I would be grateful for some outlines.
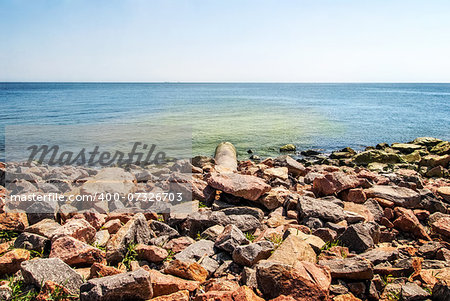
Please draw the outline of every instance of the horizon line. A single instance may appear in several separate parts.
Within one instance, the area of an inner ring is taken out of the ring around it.
[[[400,82],[394,81],[360,81],[362,82],[354,81],[343,82],[323,81],[300,81],[298,82],[292,81],[228,81],[0,81],[0,84],[11,83],[109,83],[114,84],[127,83],[131,84],[135,83],[150,84],[450,84],[450,82],[439,81],[433,82],[423,81],[425,82],[417,81]]]

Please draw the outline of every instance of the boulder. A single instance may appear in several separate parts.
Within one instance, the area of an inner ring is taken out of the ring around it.
[[[414,301],[425,300],[429,298],[430,294],[415,283],[414,283],[409,282],[402,286],[401,291],[401,296],[402,300],[407,301]]]
[[[233,261],[241,265],[250,267],[252,266],[261,260],[266,259],[271,255],[274,249],[274,245],[271,241],[261,241],[242,246],[237,246],[234,250],[232,255]]]
[[[288,228],[284,233],[283,238],[287,239],[286,238],[291,235],[295,235],[299,237],[311,246],[313,250],[317,253],[320,253],[320,250],[325,246],[325,242],[319,237],[314,235],[306,234],[299,230],[294,228]]]
[[[105,258],[105,252],[99,249],[87,244],[80,241],[70,236],[65,236],[57,239],[52,242],[51,250],[49,258],[59,258],[67,264],[72,266],[77,265],[91,265],[96,262],[102,262]]]
[[[149,272],[151,276],[153,292],[153,296],[155,297],[172,294],[181,290],[186,290],[190,292],[194,292],[195,290],[199,288],[200,283],[197,281],[187,280],[177,277],[170,275],[164,274],[156,270],[146,268],[148,272]]]
[[[368,150],[358,154],[353,157],[353,161],[357,164],[363,165],[367,165],[370,163],[384,163],[389,164],[401,163],[402,161],[401,157],[398,155],[394,153],[390,153],[380,150]]]
[[[164,271],[165,273],[180,277],[184,279],[197,281],[201,282],[205,281],[208,276],[208,271],[199,264],[194,262],[183,261],[176,259],[171,261]]]
[[[331,277],[334,279],[364,280],[369,280],[373,278],[373,267],[369,260],[359,257],[349,257],[345,258],[324,260],[320,260],[318,264],[329,267],[331,272]]]
[[[215,157],[214,157],[216,165],[216,170],[218,169],[219,171],[228,172],[232,172],[237,170],[237,155],[235,147],[231,143],[227,142],[221,142],[216,148],[215,153]]]
[[[440,218],[433,222],[431,224],[432,229],[437,233],[441,234],[442,235],[448,239],[450,238],[450,217],[447,216],[445,217]]]
[[[146,300],[152,298],[153,293],[150,273],[141,268],[135,271],[100,278],[92,279],[85,283],[80,288],[80,301],[107,300]]]
[[[393,186],[381,185],[375,185],[370,188],[364,190],[368,198],[379,198],[388,200],[393,202],[398,206],[409,208],[413,208],[417,207],[420,202],[421,197],[419,193],[411,189],[404,187]]]
[[[127,222],[118,232],[111,237],[106,246],[106,258],[108,262],[113,262],[113,263],[121,261],[124,257],[127,251],[128,245],[132,243],[140,243],[147,244],[153,235],[152,230],[150,229],[144,216],[142,213],[137,213],[134,217]]]
[[[51,237],[52,241],[54,241],[61,237],[66,236],[70,236],[80,241],[87,243],[91,243],[95,236],[96,232],[95,228],[90,225],[86,220],[82,219],[72,219],[67,221],[63,226],[54,231]]]
[[[278,166],[288,167],[288,173],[293,175],[295,177],[300,176],[304,176],[306,173],[306,169],[303,164],[300,163],[289,156],[287,155],[277,157],[274,161],[274,164]]]
[[[245,245],[249,243],[242,231],[234,225],[230,224],[225,227],[223,232],[216,238],[215,243],[215,247],[222,249],[228,252],[232,253],[236,247],[241,245]]]
[[[165,243],[163,247],[168,250],[170,250],[174,253],[178,253],[184,250],[189,246],[194,243],[195,243],[195,240],[187,236],[182,236],[184,237],[175,238]]]
[[[335,172],[331,173],[328,173],[323,176],[315,178],[313,182],[313,189],[316,195],[324,196],[335,194],[347,189],[355,188],[360,185],[360,179],[355,175],[349,175],[343,172]]]
[[[145,260],[149,262],[157,263],[161,262],[168,256],[168,252],[164,249],[160,247],[141,244],[138,244],[135,248],[135,250],[139,259]]]
[[[306,196],[301,196],[297,204],[297,209],[300,219],[313,218],[318,218],[324,221],[337,222],[344,220],[345,214],[343,208],[336,204],[328,201],[316,199]]]
[[[0,231],[23,231],[27,226],[28,228],[28,219],[26,214],[25,213],[3,212],[4,213],[0,213]]]
[[[20,268],[21,263],[30,259],[30,252],[24,249],[14,249],[1,256],[0,259],[0,275],[7,274],[12,274],[18,271]]]
[[[151,299],[153,301],[189,301],[190,299],[189,291],[187,290],[180,290],[182,291],[175,292],[171,294],[167,295],[161,296]]]
[[[262,261],[256,265],[256,274],[258,287],[265,297],[270,298],[275,298],[281,295],[289,296],[297,300],[328,300],[328,292],[330,287],[331,281],[330,273],[328,268],[314,264],[314,263],[300,261],[295,264],[295,266],[267,261]]]
[[[280,263],[285,264],[294,265],[298,261],[305,261],[315,263],[316,261],[316,254],[312,248],[309,243],[305,242],[300,236],[293,235],[289,235],[281,244],[272,254],[267,260],[267,261]]]
[[[120,270],[114,267],[105,265],[100,263],[93,263],[89,271],[89,279],[97,278],[119,274],[125,272],[122,270]]]
[[[440,187],[436,190],[439,195],[446,201],[444,202],[450,203],[450,186],[444,186]]]
[[[354,188],[342,192],[342,198],[344,201],[356,203],[361,204],[365,202],[367,198],[366,199],[366,195],[363,189],[361,188]]]
[[[46,246],[49,242],[49,240],[45,237],[37,234],[31,233],[23,232],[15,239],[14,244],[14,248],[21,248],[29,250],[31,250],[39,252],[43,252]]]
[[[402,231],[413,233],[415,237],[428,240],[432,240],[431,239],[417,218],[414,214],[412,210],[400,207],[395,207],[394,211],[397,217],[397,218],[393,223],[394,227]]]
[[[273,167],[271,168],[267,168],[263,170],[263,174],[266,178],[271,179],[280,179],[284,181],[288,180],[288,168],[286,167]]]
[[[374,265],[376,265],[385,262],[392,262],[396,260],[399,256],[399,251],[394,247],[379,247],[374,249],[373,249],[360,254],[359,256],[369,261]]]
[[[280,152],[292,152],[296,151],[296,146],[292,144],[287,144],[280,147]]]
[[[191,244],[183,250],[174,256],[175,259],[177,259],[185,261],[196,261],[201,258],[207,256],[211,256],[215,254],[214,242],[209,240],[201,240]]]
[[[351,250],[360,253],[365,251],[370,248],[374,246],[374,242],[370,231],[366,225],[362,223],[358,223],[350,226],[338,237],[338,240]]]
[[[288,198],[292,193],[291,191],[281,186],[280,186],[272,188],[267,194],[265,194],[257,201],[266,207],[267,209],[272,210],[281,207]]]
[[[247,175],[243,175],[235,173],[226,174],[212,173],[207,180],[208,184],[212,187],[235,196],[250,200],[255,201],[262,195],[267,192],[271,189],[270,185],[266,184],[263,180],[255,176]]]
[[[82,286],[83,281],[82,277],[59,258],[50,258],[46,259],[36,259],[22,262],[21,266],[21,270],[25,283],[34,285],[39,288],[46,281],[52,281],[63,286],[73,294],[78,294],[81,284]]]
[[[415,144],[409,143],[393,143],[391,146],[392,149],[400,151],[401,153],[408,154],[418,150],[425,150],[425,147],[422,145]]]

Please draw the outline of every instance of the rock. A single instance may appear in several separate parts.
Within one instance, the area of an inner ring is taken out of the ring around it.
[[[166,224],[162,222],[158,221],[153,221],[150,223],[150,227],[157,236],[168,236],[169,238],[173,238],[179,236],[179,235],[178,231]]]
[[[224,230],[221,235],[218,236],[215,242],[215,247],[222,249],[228,252],[232,253],[236,247],[241,245],[245,245],[249,243],[245,236],[239,228],[232,224],[225,226]]]
[[[49,241],[46,237],[36,234],[23,232],[15,239],[14,244],[14,248],[21,248],[29,250],[31,250],[39,252],[43,252],[46,246],[49,242]]]
[[[350,226],[345,230],[343,234],[338,237],[338,240],[341,242],[351,250],[360,253],[374,246],[374,242],[371,236],[368,228],[362,223],[358,223]]]
[[[59,285],[56,283],[52,281],[46,281],[42,287],[39,293],[34,300],[37,301],[44,301],[56,299],[62,298],[60,299],[64,300],[73,300],[73,298],[65,297],[71,295],[69,291],[61,285]]]
[[[122,226],[121,221],[118,219],[113,219],[108,221],[103,225],[102,229],[108,230],[109,234],[113,234],[117,233]]]
[[[277,166],[281,166],[289,168],[288,169],[288,173],[293,175],[295,177],[300,176],[304,176],[306,173],[306,169],[303,164],[300,163],[295,160],[289,156],[287,155],[282,155],[284,156],[277,157],[274,162]]]
[[[222,142],[216,147],[215,154],[215,158],[216,168],[219,168],[220,171],[231,172],[236,171],[237,169],[236,149],[235,148],[231,143],[227,142]]]
[[[192,262],[183,261],[176,259],[169,263],[168,267],[166,267],[164,271],[165,273],[180,277],[184,279],[197,281],[201,282],[205,281],[208,276],[208,271],[199,264],[195,262],[191,263]]]
[[[22,231],[28,226],[28,222],[27,215],[24,213],[2,212],[4,213],[0,213],[0,231]]]
[[[441,140],[436,138],[430,137],[419,137],[415,139],[410,143],[421,145],[428,147],[431,147],[436,145],[443,141]]]
[[[361,188],[354,188],[342,192],[342,198],[344,201],[356,203],[361,204],[365,202],[366,200],[366,195],[363,189]]]
[[[360,153],[354,156],[353,160],[356,164],[367,165],[370,163],[374,163],[375,162],[380,163],[393,164],[402,162],[402,160],[399,155],[393,153],[389,153],[381,150],[369,150]]]
[[[88,179],[80,188],[82,194],[96,195],[102,193],[109,193],[112,195],[118,194],[119,195],[125,196],[132,192],[135,187],[135,183],[136,179],[132,174],[126,171],[122,168],[114,167],[102,168],[95,176]]]
[[[72,266],[73,265],[91,265],[96,262],[102,262],[105,257],[105,252],[99,249],[87,244],[80,241],[70,236],[65,236],[56,239],[52,243],[51,250],[49,258],[59,258],[67,264]]]
[[[309,244],[303,240],[300,236],[293,235],[289,235],[281,244],[272,254],[267,260],[267,261],[280,263],[284,264],[293,265],[298,261],[316,262],[316,254]]]
[[[431,223],[431,226],[432,228],[435,232],[440,234],[447,238],[450,238],[450,217],[443,217]]]
[[[334,279],[364,280],[372,279],[373,275],[373,268],[371,262],[363,258],[359,257],[353,257],[349,258],[338,259],[324,260],[320,260],[318,264],[329,267],[331,272],[331,277]]]
[[[163,247],[168,250],[170,250],[175,253],[178,253],[184,250],[189,246],[194,243],[195,243],[195,240],[187,236],[182,236],[184,237],[175,238],[167,242]]]
[[[430,294],[424,290],[419,286],[415,283],[413,283],[409,282],[402,286],[401,290],[401,294],[402,300],[409,301],[424,300],[429,298]]]
[[[296,146],[292,144],[287,144],[280,147],[280,152],[292,152],[296,151]]]
[[[398,218],[393,222],[394,227],[402,231],[413,233],[415,237],[424,239],[431,240],[431,239],[417,218],[414,214],[412,210],[406,209],[401,207],[397,207],[393,210]]]
[[[182,251],[174,256],[175,259],[178,259],[184,261],[195,261],[203,257],[215,255],[214,246],[214,242],[213,242],[209,240],[201,240],[192,244],[187,247]]]
[[[13,292],[9,284],[10,283],[6,281],[2,281],[1,283],[0,281],[0,300],[11,300]]]
[[[400,151],[401,153],[408,154],[413,152],[417,150],[423,150],[425,149],[424,146],[415,144],[403,143],[393,143],[391,146],[392,149]]]
[[[328,201],[320,200],[305,196],[301,196],[297,204],[297,210],[301,219],[310,218],[318,218],[325,221],[336,222],[343,221],[345,214],[343,208],[333,203]]]
[[[260,221],[262,221],[264,217],[264,211],[258,208],[246,206],[238,206],[234,207],[231,207],[222,209],[219,211],[224,213],[228,216],[232,216],[239,215],[237,216],[244,215],[250,215],[254,217]]]
[[[97,278],[119,274],[125,272],[114,267],[105,265],[100,263],[93,263],[90,269],[89,279]]]
[[[345,218],[348,223],[355,223],[363,221],[374,221],[374,217],[369,209],[364,205],[351,202],[344,202],[344,209],[346,214]]]
[[[384,215],[384,213],[383,209],[377,201],[373,199],[368,199],[363,205],[369,210],[373,217],[375,221],[379,222]]]
[[[299,237],[304,241],[309,244],[316,253],[320,253],[320,250],[324,247],[325,243],[320,237],[314,235],[306,234],[294,228],[288,228],[284,233],[283,237],[285,240],[288,236],[293,235],[295,235]]]
[[[111,237],[106,246],[106,258],[108,262],[117,262],[121,261],[124,257],[127,251],[128,245],[132,243],[140,243],[147,244],[153,235],[153,234],[147,223],[146,219],[142,213],[137,213],[134,217],[127,222],[118,232]]]
[[[442,141],[430,149],[430,152],[439,155],[450,154],[450,142],[448,141]]]
[[[286,200],[292,193],[292,192],[285,188],[281,186],[277,187],[275,187],[271,189],[268,193],[262,196],[258,201],[260,203],[266,207],[267,209],[272,210],[282,206]]]
[[[399,251],[394,247],[379,247],[363,253],[359,255],[359,256],[368,260],[374,265],[388,261],[391,262],[395,261],[399,256]]]
[[[26,232],[33,233],[49,238],[53,236],[53,233],[62,227],[60,224],[55,221],[51,219],[44,219],[39,222],[28,227],[24,230]]]
[[[450,186],[443,186],[441,187],[440,187],[436,190],[439,195],[448,203],[450,203]]]
[[[316,195],[325,196],[340,192],[347,189],[355,188],[360,185],[360,180],[354,175],[349,175],[343,172],[335,172],[329,173],[321,177],[316,177],[313,182],[313,189]]]
[[[14,249],[1,256],[0,259],[0,275],[7,274],[12,274],[18,271],[20,268],[21,263],[25,261],[30,259],[30,255],[29,251],[22,249]]]
[[[433,286],[432,294],[433,300],[438,301],[447,301],[449,300],[450,292],[450,282],[447,278],[447,280],[441,280]]]
[[[181,290],[186,290],[190,292],[194,292],[198,288],[200,284],[198,281],[186,280],[170,275],[164,274],[156,270],[151,269],[147,269],[151,276],[152,281],[153,293],[154,297],[172,294],[177,292]]]
[[[218,236],[224,231],[225,227],[224,227],[220,225],[215,225],[211,227],[210,227],[201,233],[201,236],[208,239],[213,240],[215,241]]]
[[[106,230],[101,230],[97,232],[94,238],[94,240],[93,245],[97,247],[105,247],[110,238],[110,235],[108,231]]]
[[[337,237],[337,232],[331,229],[327,228],[317,228],[319,229],[315,229],[312,233],[313,235],[318,237],[322,239],[325,242],[330,242],[334,241]]]
[[[237,246],[234,250],[232,255],[234,262],[238,263],[238,264],[251,267],[252,266],[261,260],[269,258],[274,248],[273,242],[268,241],[260,241],[258,242],[252,243],[248,245],[242,246]]]
[[[297,300],[328,300],[328,293],[331,282],[329,269],[309,262],[297,262],[294,266],[266,261],[261,261],[256,267],[256,274],[258,286],[266,298],[275,298],[281,295],[289,296]]]
[[[274,179],[277,178],[285,181],[288,180],[288,168],[286,167],[271,167],[273,168],[268,168],[263,170],[263,175],[270,179]]]
[[[73,294],[78,294],[80,286],[82,285],[83,281],[82,277],[59,258],[50,258],[46,259],[36,259],[22,262],[21,266],[21,270],[25,283],[34,285],[39,288],[46,281],[52,281],[63,286]]]
[[[227,174],[211,173],[210,177],[207,180],[208,184],[212,187],[235,196],[250,200],[255,201],[263,194],[267,192],[271,189],[270,185],[266,184],[263,180],[255,176],[247,175],[236,174],[236,173],[231,174]]]
[[[142,244],[138,244],[135,248],[135,250],[139,259],[145,260],[149,262],[157,263],[161,262],[168,256],[168,252],[164,249],[160,247],[155,246],[151,246]]]
[[[398,206],[408,208],[412,208],[416,207],[420,202],[420,194],[417,192],[411,189],[403,187],[393,186],[379,185],[375,185],[370,188],[365,190],[366,196],[369,198],[379,198],[388,200],[394,202]]]
[[[171,294],[167,295],[161,296],[151,299],[153,301],[188,301],[190,300],[189,291],[187,290],[180,290],[182,291],[175,292]]]
[[[91,301],[94,300],[146,300],[152,298],[153,294],[150,273],[141,268],[135,271],[100,278],[92,279],[85,283],[80,288],[80,301],[87,300]]]
[[[71,219],[65,224],[61,227],[54,231],[52,237],[51,235],[51,240],[54,241],[61,237],[66,236],[71,236],[76,239],[83,242],[87,243],[91,243],[94,239],[96,232],[95,228],[90,225],[86,220],[82,219]]]
[[[347,293],[347,294],[340,295],[333,298],[333,301],[360,301],[362,300],[356,297],[351,293]]]
[[[419,163],[420,166],[426,166],[430,168],[439,167],[446,167],[450,161],[450,155],[441,155],[443,156],[435,155],[428,155],[423,157],[422,157]]]

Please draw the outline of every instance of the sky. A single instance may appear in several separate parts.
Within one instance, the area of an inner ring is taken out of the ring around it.
[[[0,0],[0,81],[33,81],[192,82],[450,82],[450,0],[417,1],[413,0],[230,0],[104,0]]]

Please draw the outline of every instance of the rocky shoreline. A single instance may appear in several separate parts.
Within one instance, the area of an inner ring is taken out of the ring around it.
[[[359,153],[347,148],[325,155],[312,151],[301,151],[302,158],[295,160],[289,154],[296,154],[295,146],[282,146],[280,157],[238,161],[234,147],[228,143],[219,144],[214,158],[199,156],[189,161],[174,162],[161,169],[132,166],[126,169],[106,168],[99,170],[81,167],[53,167],[15,164],[9,171],[16,178],[5,188],[1,188],[0,239],[0,300],[170,300],[179,301],[228,300],[232,301],[269,300],[330,300],[341,301],[374,300],[427,300],[450,301],[450,142],[422,136],[409,143],[379,144]],[[102,189],[123,195],[165,190],[169,188],[178,191],[191,189],[192,201],[167,207],[161,214],[131,202],[93,202],[88,209],[76,203],[59,203],[48,212],[5,212],[5,200],[9,194],[26,194],[36,191],[42,194],[58,191],[75,194],[89,194]],[[5,180],[5,166],[1,166],[1,180]],[[115,180],[113,185],[104,182],[112,176]]]

